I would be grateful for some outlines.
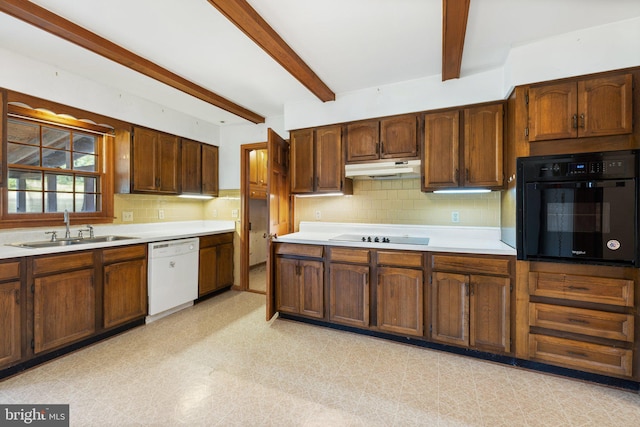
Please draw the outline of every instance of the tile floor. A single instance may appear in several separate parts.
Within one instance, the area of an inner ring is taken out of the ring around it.
[[[638,394],[522,370],[450,354],[280,319],[265,322],[264,295],[229,291],[203,303],[0,382],[0,403],[69,403],[72,426],[474,426],[640,426],[640,398]]]

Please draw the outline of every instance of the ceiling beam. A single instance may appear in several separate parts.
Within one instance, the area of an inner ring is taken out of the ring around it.
[[[470,0],[443,0],[443,27],[442,50],[442,80],[445,81],[451,79],[459,78],[460,74],[463,51],[469,8],[470,4]]]
[[[168,70],[117,45],[110,41],[27,0],[1,0],[0,5],[0,11],[91,51],[106,58],[208,103],[254,123],[265,123],[265,118],[214,93]]]
[[[226,17],[301,83],[323,102],[335,100],[335,94],[296,53],[273,29],[249,4],[246,0],[207,0]]]

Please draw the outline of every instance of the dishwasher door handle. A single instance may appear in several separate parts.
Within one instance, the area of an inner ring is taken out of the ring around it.
[[[169,265],[171,269],[172,268],[175,268],[175,263],[176,265],[175,261],[170,261]]]

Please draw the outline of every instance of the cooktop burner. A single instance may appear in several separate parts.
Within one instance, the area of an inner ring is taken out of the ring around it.
[[[343,234],[329,239],[334,241],[363,242],[400,244],[429,245],[429,238],[427,237],[392,236],[375,236],[352,234]]]

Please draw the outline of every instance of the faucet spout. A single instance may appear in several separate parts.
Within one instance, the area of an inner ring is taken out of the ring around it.
[[[67,209],[65,209],[63,217],[66,228],[65,234],[65,238],[69,239],[70,237],[70,224],[69,213]]]

